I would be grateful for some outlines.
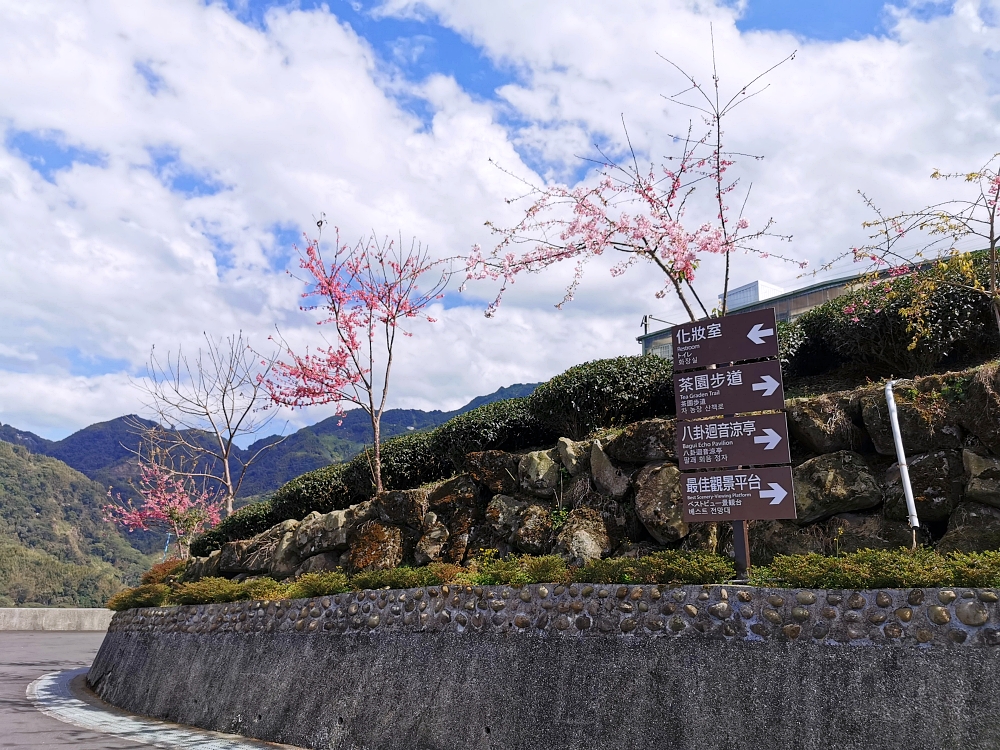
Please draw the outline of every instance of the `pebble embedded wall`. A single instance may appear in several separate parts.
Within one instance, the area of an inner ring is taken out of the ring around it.
[[[445,586],[403,590],[364,591],[303,600],[248,602],[128,610],[115,615],[108,632],[186,633],[190,634],[280,632],[344,634],[351,632],[393,631],[419,633],[523,633],[567,637],[675,638],[810,641],[826,644],[962,644],[980,646],[1000,646],[1000,608],[995,590],[927,589],[867,591],[820,591],[718,586],[681,587],[574,584],[513,587]]]
[[[657,747],[681,750],[757,747],[856,750],[926,747],[995,748],[1000,731],[1000,648],[1000,606],[993,590],[923,589],[873,591],[823,591],[712,587],[577,586],[459,587],[366,591],[305,600],[237,603],[133,610],[117,613],[87,679],[100,697],[126,710],[166,720],[309,748],[395,750],[401,747],[446,750],[550,750],[554,747],[605,750]]]

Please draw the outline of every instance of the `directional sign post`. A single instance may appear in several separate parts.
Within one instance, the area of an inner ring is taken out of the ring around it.
[[[678,421],[676,443],[679,468],[683,471],[724,466],[753,466],[787,464],[790,460],[787,424],[785,414],[779,413],[697,421]]]
[[[677,408],[677,452],[682,483],[685,522],[733,521],[737,575],[745,576],[749,568],[748,520],[795,519],[795,509],[786,418],[783,413],[784,399],[774,310],[770,308],[674,326],[672,330],[675,399]]]
[[[706,370],[674,373],[673,382],[678,418],[698,418],[759,411],[780,410],[784,408],[784,398],[780,363],[776,360],[772,360]]]
[[[778,339],[774,309],[766,309],[679,325],[672,329],[673,358],[675,371],[707,367],[713,365],[778,356]]]
[[[792,475],[790,466],[749,469],[728,469],[682,475],[682,489],[684,520],[688,522],[766,520],[792,519],[796,517],[792,487]]]

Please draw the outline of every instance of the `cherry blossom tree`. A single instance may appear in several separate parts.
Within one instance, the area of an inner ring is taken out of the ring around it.
[[[413,335],[403,327],[407,321],[418,319],[435,322],[426,309],[441,296],[450,276],[445,260],[434,260],[426,249],[414,240],[406,251],[400,243],[373,234],[351,246],[342,242],[337,228],[331,254],[323,255],[321,239],[325,218],[317,222],[320,236],[308,242],[299,264],[308,274],[303,299],[316,298],[320,301],[300,309],[323,311],[318,326],[329,326],[333,336],[313,352],[295,353],[284,340],[280,341],[287,358],[276,362],[271,376],[263,381],[275,404],[296,408],[320,404],[334,404],[341,416],[345,405],[354,404],[369,414],[374,445],[369,457],[375,491],[382,492],[380,421],[387,402],[391,372],[398,338]],[[419,286],[420,280],[429,277],[433,280],[425,290]]]
[[[660,167],[641,168],[628,136],[629,159],[622,163],[599,151],[596,182],[575,187],[559,184],[537,186],[523,180],[525,195],[507,202],[526,201],[528,205],[520,222],[509,228],[486,222],[500,242],[487,254],[477,244],[466,260],[466,282],[487,279],[501,282],[500,291],[485,313],[494,315],[508,286],[522,273],[538,273],[565,261],[574,264],[574,275],[558,308],[573,298],[588,262],[612,252],[621,258],[610,270],[617,277],[640,263],[652,264],[665,278],[664,287],[657,294],[658,299],[674,293],[692,321],[711,314],[693,284],[700,264],[706,256],[724,256],[720,315],[726,314],[732,258],[737,250],[791,260],[760,249],[757,243],[765,238],[792,239],[772,232],[772,218],[754,230],[744,215],[750,188],[742,194],[737,211],[730,209],[740,181],[729,176],[738,156],[724,147],[724,122],[736,108],[768,87],[760,82],[772,70],[794,58],[794,53],[751,80],[728,98],[724,98],[715,66],[714,47],[712,84],[704,85],[673,62],[664,58],[687,81],[687,88],[667,99],[695,110],[708,126],[705,133],[695,136],[691,125],[684,137],[675,137],[680,151]],[[692,223],[686,215],[699,188],[708,200],[700,208],[702,215],[716,218]],[[519,245],[529,245],[529,250],[515,251]]]
[[[869,196],[859,191],[866,204],[877,217],[863,223],[871,232],[868,243],[835,258],[831,263],[852,255],[856,261],[867,264],[871,283],[889,286],[894,278],[909,277],[913,284],[913,300],[902,312],[909,319],[915,342],[929,331],[926,315],[934,292],[941,287],[961,289],[988,301],[995,321],[1000,331],[1000,273],[998,207],[1000,190],[1000,153],[996,153],[974,172],[943,173],[936,169],[929,175],[932,179],[964,183],[967,193],[914,211],[891,214],[883,212]],[[962,252],[955,245],[961,241],[977,240],[979,253]]]
[[[168,351],[164,358],[158,357],[155,349],[151,352],[145,377],[135,385],[146,394],[145,407],[156,417],[153,424],[140,420],[130,420],[130,426],[140,439],[139,448],[135,452],[140,462],[153,461],[172,476],[221,489],[227,515],[233,513],[233,504],[250,467],[267,451],[281,443],[287,436],[271,439],[255,450],[242,452],[236,441],[261,433],[275,416],[263,412],[261,408],[269,403],[269,397],[261,382],[270,372],[277,354],[262,357],[253,351],[243,332],[217,340],[205,333],[205,344],[191,360],[180,347],[176,353]]]
[[[195,536],[210,528],[219,522],[224,503],[218,494],[204,489],[200,491],[194,489],[189,478],[179,476],[162,466],[151,462],[141,462],[139,479],[136,487],[142,503],[136,506],[132,499],[123,499],[120,494],[107,492],[111,501],[102,507],[106,521],[120,524],[130,531],[142,530],[167,531],[175,537],[178,556],[182,559],[188,558],[190,544]]]

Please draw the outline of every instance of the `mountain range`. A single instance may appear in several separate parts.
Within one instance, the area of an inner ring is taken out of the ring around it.
[[[137,478],[138,426],[153,427],[156,423],[131,415],[88,426],[59,441],[52,441],[8,425],[0,424],[0,606],[99,606],[124,585],[135,585],[141,573],[164,555],[165,534],[155,531],[126,533],[105,521],[101,507],[108,501],[108,490],[135,497],[131,481]],[[248,472],[241,491],[238,506],[271,491],[300,474],[332,463],[349,460],[373,440],[368,414],[358,408],[301,429],[284,438],[274,435],[259,440],[240,453],[245,457],[267,444],[282,441],[262,454]],[[477,398],[455,411],[392,409],[383,414],[381,430],[384,437],[432,429],[457,415],[495,401],[529,395],[538,384],[516,384]],[[211,439],[208,433],[186,435],[197,441]]]
[[[263,453],[248,470],[239,494],[243,500],[273,491],[289,480],[314,469],[351,459],[372,442],[372,431],[367,413],[360,409],[353,409],[338,417],[332,417],[302,428],[283,439],[278,434],[262,438],[240,452],[241,457],[248,457],[268,443],[281,442]],[[0,424],[0,441],[21,446],[31,453],[55,458],[106,488],[131,495],[129,481],[138,475],[135,452],[140,445],[136,425],[155,426],[153,422],[129,415],[88,426],[59,441],[51,441],[13,426]],[[383,439],[408,432],[430,430],[458,415],[492,402],[531,395],[538,383],[505,386],[488,395],[478,397],[454,411],[399,409],[384,411],[380,424]]]

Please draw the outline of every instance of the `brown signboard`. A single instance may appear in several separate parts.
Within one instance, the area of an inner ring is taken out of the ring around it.
[[[711,365],[778,356],[778,338],[774,309],[767,309],[703,320],[677,326],[672,329],[673,363],[675,371],[700,368]]]
[[[684,508],[683,515],[685,522],[737,521],[796,519],[791,468],[786,466],[749,469],[731,469],[681,474],[681,485]]]
[[[786,418],[783,413],[775,414],[760,414],[741,417],[693,421],[679,421],[676,427],[676,444],[679,467],[682,471],[694,469],[790,463],[790,456]]]
[[[700,418],[758,411],[779,410],[785,408],[780,363],[773,360],[698,371],[677,373],[672,376],[678,419]]]

